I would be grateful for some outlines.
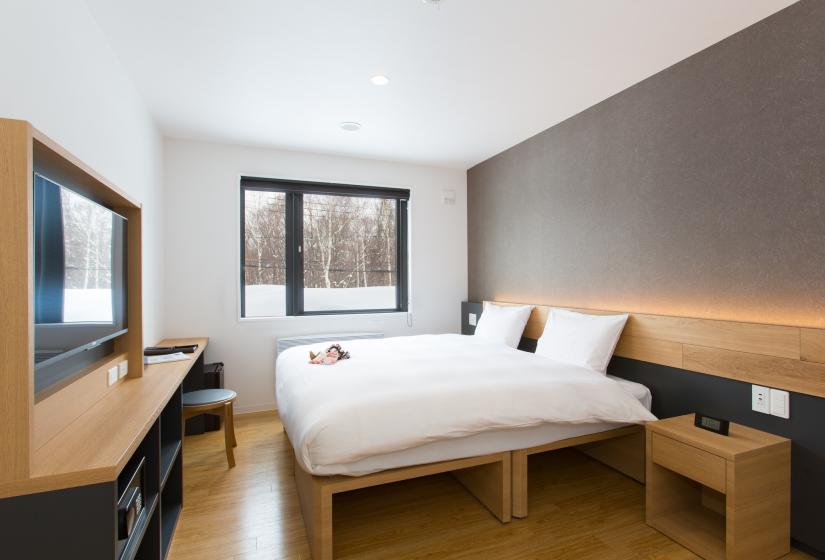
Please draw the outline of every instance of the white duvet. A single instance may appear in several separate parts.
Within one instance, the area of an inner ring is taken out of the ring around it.
[[[280,416],[300,462],[310,473],[323,474],[325,466],[348,464],[368,457],[409,449],[432,442],[468,436],[491,430],[537,426],[550,423],[639,423],[656,419],[641,403],[617,383],[604,375],[470,336],[446,334],[349,341],[343,345],[352,357],[331,366],[308,364],[308,350],[321,350],[323,345],[293,347],[281,353],[276,363],[276,397]]]

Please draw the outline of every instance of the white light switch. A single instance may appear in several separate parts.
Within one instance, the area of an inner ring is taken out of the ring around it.
[[[789,392],[777,389],[770,389],[770,412],[772,415],[787,419],[789,416]]]
[[[126,376],[128,372],[128,360],[123,360],[125,361],[121,361],[118,365],[118,378],[122,378]]]
[[[469,313],[468,320],[469,325],[472,326],[476,326],[477,324],[477,315],[474,313]]]
[[[109,368],[107,374],[108,372],[107,379],[107,385],[110,386],[117,382],[118,378],[118,366],[114,366]]]
[[[769,414],[771,413],[770,406],[770,389],[766,387],[756,385],[752,385],[752,410],[762,413]]]

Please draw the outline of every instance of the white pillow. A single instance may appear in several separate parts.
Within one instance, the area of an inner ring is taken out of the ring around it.
[[[493,341],[501,342],[512,348],[517,348],[527,322],[533,307],[529,305],[521,306],[501,306],[493,304],[486,304],[484,308],[475,330],[475,335]]]
[[[604,374],[617,344],[627,319],[628,314],[606,316],[602,315],[588,315],[566,310],[552,308],[543,332],[537,344],[536,354],[548,357],[557,361],[583,367]]]

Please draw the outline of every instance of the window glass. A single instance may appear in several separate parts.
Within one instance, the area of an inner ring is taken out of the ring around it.
[[[241,316],[245,318],[364,312],[407,311],[407,226],[408,190],[242,177],[241,182]]]
[[[303,198],[304,307],[305,312],[396,309],[397,281],[397,201],[393,199],[349,196],[306,194]]]
[[[243,190],[244,222],[243,261],[244,317],[276,317],[286,315],[286,194],[281,192],[254,190]]]

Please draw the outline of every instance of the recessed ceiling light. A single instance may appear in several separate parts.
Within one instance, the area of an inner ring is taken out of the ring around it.
[[[370,81],[373,85],[380,86],[385,86],[389,84],[390,80],[386,75],[378,74],[371,77]]]
[[[443,4],[443,0],[422,0],[423,3],[428,5],[435,6],[439,6]]]
[[[362,124],[355,122],[341,122],[339,126],[343,130],[353,132],[361,130]]]

